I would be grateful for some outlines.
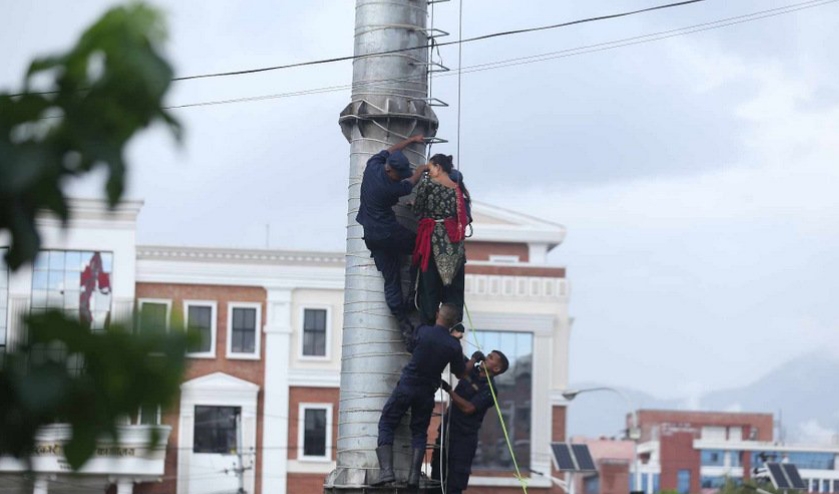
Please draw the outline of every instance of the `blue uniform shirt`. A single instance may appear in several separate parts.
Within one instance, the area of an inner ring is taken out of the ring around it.
[[[364,237],[368,240],[380,240],[390,237],[390,232],[399,227],[392,207],[398,203],[399,198],[410,193],[413,187],[409,180],[402,180],[395,182],[385,173],[385,163],[390,154],[386,149],[369,158],[363,174],[360,195],[360,206],[355,220],[364,227]]]
[[[442,372],[447,365],[451,365],[451,370],[456,376],[464,372],[465,366],[464,358],[459,340],[453,337],[445,327],[438,325],[433,326],[419,326],[415,332],[415,345],[411,360],[403,369],[401,379],[406,385],[427,385],[432,386],[436,389],[440,382]]]
[[[451,429],[462,435],[477,435],[482,423],[486,411],[493,406],[493,401],[487,378],[480,375],[481,366],[476,366],[464,378],[460,380],[455,388],[454,392],[472,404],[475,408],[475,412],[470,415],[463,413],[458,407],[453,405],[449,408],[451,415]],[[496,386],[493,379],[493,386]]]

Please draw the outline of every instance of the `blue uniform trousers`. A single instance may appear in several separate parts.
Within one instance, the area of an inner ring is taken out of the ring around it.
[[[440,433],[438,428],[438,436],[436,442],[437,447],[434,451],[431,462],[432,467],[431,478],[441,482],[445,482],[445,494],[460,494],[466,489],[471,472],[471,467],[478,443],[478,436],[474,434],[467,434],[459,433],[457,429],[448,429],[452,432],[446,432],[451,435],[445,438],[448,448],[440,448]],[[442,456],[442,472],[441,469],[441,454]]]
[[[413,253],[416,235],[406,228],[400,226],[391,231],[390,237],[382,239],[365,239],[365,243],[371,253],[377,268],[382,274],[384,279],[384,293],[387,306],[395,316],[400,317],[404,316],[404,311],[401,281],[401,257]]]
[[[430,385],[406,385],[400,380],[384,407],[378,425],[378,446],[387,445],[392,445],[394,440],[394,431],[405,414],[410,408],[411,412],[410,428],[412,437],[411,443],[412,448],[426,448],[427,433],[435,403],[434,398],[435,387]]]

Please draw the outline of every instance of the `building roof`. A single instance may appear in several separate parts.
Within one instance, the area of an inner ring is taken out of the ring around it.
[[[552,249],[561,244],[566,234],[566,228],[562,225],[544,220],[528,215],[480,202],[473,202],[472,211],[474,233],[470,240],[477,241],[531,243],[543,243],[548,245],[548,250]]]

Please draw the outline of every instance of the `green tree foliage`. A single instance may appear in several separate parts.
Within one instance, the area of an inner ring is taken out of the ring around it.
[[[84,33],[76,46],[66,53],[37,59],[30,65],[23,82],[24,90],[17,94],[0,93],[0,230],[10,230],[12,241],[6,260],[13,269],[34,259],[41,243],[34,219],[43,210],[52,211],[66,222],[69,215],[67,201],[62,186],[68,178],[82,175],[97,167],[107,169],[107,199],[113,207],[124,192],[126,167],[124,149],[129,139],[142,129],[157,121],[167,123],[177,137],[181,127],[162,105],[163,98],[171,83],[173,70],[160,53],[159,45],[166,35],[162,18],[156,11],[140,4],[130,6],[112,9]],[[43,85],[45,79],[53,86],[46,92],[33,92],[32,84]]]
[[[155,122],[163,122],[179,139],[181,126],[163,109],[163,98],[171,83],[173,71],[159,50],[166,33],[162,17],[154,10],[141,4],[111,9],[83,34],[75,46],[66,53],[36,59],[28,68],[20,94],[0,93],[0,233],[8,230],[12,242],[6,259],[13,270],[33,261],[41,245],[35,217],[49,210],[67,223],[70,213],[63,187],[67,181],[103,166],[107,173],[106,195],[111,206],[117,205],[124,191],[126,166],[124,150],[132,136]],[[118,424],[141,408],[148,409],[169,405],[177,394],[185,364],[184,353],[194,338],[181,331],[132,333],[130,323],[112,324],[105,332],[91,332],[87,327],[57,311],[27,316],[27,343],[0,358],[0,455],[10,454],[25,459],[32,453],[37,431],[44,425],[59,422],[71,425],[72,437],[63,449],[72,468],[79,469],[94,452],[97,442],[109,437],[117,440]]]
[[[69,464],[75,469],[80,468],[93,453],[98,441],[106,437],[118,440],[117,424],[125,417],[134,416],[140,408],[155,409],[159,405],[166,408],[177,394],[185,363],[184,354],[191,339],[182,331],[173,331],[171,335],[161,331],[144,331],[136,335],[126,326],[114,323],[104,332],[93,332],[77,321],[70,320],[60,311],[29,315],[26,320],[29,333],[28,343],[6,357],[0,376],[0,453],[26,458],[32,450],[38,428],[57,422],[70,424],[73,437],[63,446],[63,452]],[[151,443],[156,445],[158,437],[151,437]]]

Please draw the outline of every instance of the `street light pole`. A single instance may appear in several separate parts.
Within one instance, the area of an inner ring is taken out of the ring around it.
[[[634,487],[635,492],[640,490],[641,480],[640,465],[638,453],[638,442],[640,439],[637,411],[632,401],[628,395],[622,391],[616,388],[608,387],[596,387],[577,390],[567,390],[561,393],[566,400],[571,401],[578,395],[582,393],[600,391],[606,391],[614,393],[620,396],[627,404],[631,413],[632,423],[631,429],[627,431],[627,437],[633,441]]]

